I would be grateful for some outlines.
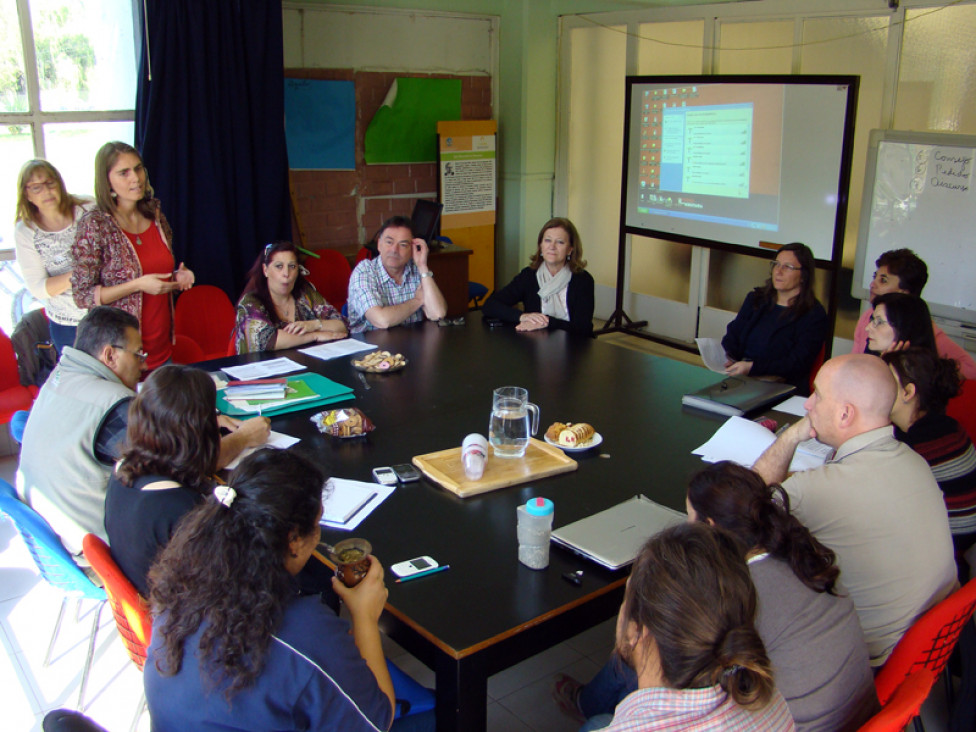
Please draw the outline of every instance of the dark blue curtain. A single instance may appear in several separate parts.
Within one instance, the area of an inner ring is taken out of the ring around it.
[[[282,9],[280,0],[147,0],[148,40],[143,39],[136,109],[135,140],[144,157],[155,192],[174,231],[174,256],[195,271],[197,282],[220,286],[236,302],[245,274],[264,242],[291,238],[287,158],[284,130]]]

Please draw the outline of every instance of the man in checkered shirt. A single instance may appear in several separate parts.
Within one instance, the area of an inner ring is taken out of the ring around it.
[[[414,237],[412,221],[407,217],[395,216],[384,222],[377,240],[379,253],[377,258],[360,262],[352,273],[349,284],[348,303],[349,331],[355,333],[422,321],[424,316],[435,321],[446,315],[446,303],[427,264],[428,246],[423,239]]]

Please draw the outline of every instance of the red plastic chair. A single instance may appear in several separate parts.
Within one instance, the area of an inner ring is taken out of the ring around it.
[[[201,348],[194,340],[187,336],[177,334],[175,338],[171,356],[174,363],[179,364],[187,365],[206,360],[206,356]]]
[[[85,534],[82,544],[84,556],[101,579],[115,620],[118,632],[133,663],[142,671],[146,660],[148,646],[151,640],[152,622],[148,603],[138,592],[113,559],[108,546],[104,541],[94,534]],[[134,731],[146,705],[144,693],[131,727]]]
[[[336,250],[328,249],[320,249],[315,252],[321,258],[307,257],[304,263],[309,272],[307,278],[332,306],[340,311],[347,300],[349,279],[352,271],[347,259]]]
[[[976,441],[976,380],[965,380],[963,384],[959,395],[949,401],[946,411],[947,415],[954,418],[961,425],[972,440]]]
[[[130,658],[141,671],[146,659],[146,651],[151,640],[152,624],[148,604],[117,565],[112,557],[108,545],[95,534],[86,534],[83,538],[83,553],[94,570],[102,580],[119,632]]]
[[[206,359],[223,357],[226,353],[226,344],[234,327],[236,315],[235,307],[225,293],[219,288],[209,285],[197,285],[177,297],[174,316],[174,329],[177,336],[182,335],[191,339],[199,345]]]
[[[907,631],[895,647],[888,659],[875,677],[875,684],[879,699],[884,706],[898,687],[905,679],[920,668],[927,668],[936,677],[945,670],[946,664],[958,640],[961,630],[971,618],[976,608],[976,578],[923,614]],[[947,692],[951,690],[951,684],[947,684]]]
[[[814,389],[814,381],[817,374],[825,361],[825,352],[826,344],[824,343],[818,353],[811,367],[809,379],[809,393],[813,395]]]
[[[37,386],[28,386],[21,385],[16,356],[12,344],[8,336],[0,330],[0,424],[9,423],[14,413],[23,410],[29,411],[38,392]]]
[[[920,709],[927,697],[935,681],[935,676],[928,668],[919,668],[905,679],[895,691],[880,712],[859,728],[858,732],[902,732],[908,723],[914,719],[917,727]]]

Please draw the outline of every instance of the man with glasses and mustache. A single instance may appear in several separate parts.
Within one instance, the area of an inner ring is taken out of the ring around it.
[[[92,308],[79,324],[74,346],[65,348],[58,365],[41,390],[33,406],[25,428],[16,480],[18,495],[48,521],[70,553],[80,555],[83,535],[90,532],[107,540],[104,524],[104,501],[108,481],[125,437],[129,404],[147,364],[137,317],[110,305]],[[270,427],[267,418],[256,418],[241,423],[221,417],[221,425],[233,431],[222,439],[219,465],[225,465],[245,448],[266,443]]]

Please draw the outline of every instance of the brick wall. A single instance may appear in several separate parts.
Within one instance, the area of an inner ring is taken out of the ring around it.
[[[436,164],[364,165],[363,142],[366,128],[380,106],[396,77],[415,76],[438,78],[460,78],[462,82],[462,119],[490,119],[492,115],[491,102],[491,78],[484,76],[421,75],[386,72],[357,72],[339,69],[288,69],[284,74],[289,77],[354,81],[356,102],[355,171],[292,171],[291,176],[293,195],[304,229],[306,245],[311,249],[331,248],[351,257],[376,232],[383,220],[393,215],[410,215],[417,197],[436,198],[437,182]],[[300,238],[293,219],[293,238],[297,243]]]

